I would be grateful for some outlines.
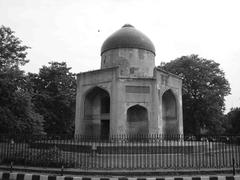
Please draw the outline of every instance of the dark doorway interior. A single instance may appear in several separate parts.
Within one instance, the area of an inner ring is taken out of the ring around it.
[[[135,105],[131,107],[127,110],[127,118],[128,128],[129,134],[137,135],[142,134],[148,134],[148,112],[146,108],[142,106],[139,105]]]
[[[109,124],[110,126],[109,120],[101,120],[101,139],[108,139],[109,135]]]
[[[162,115],[164,126],[163,131],[165,135],[172,135],[177,134],[179,133],[178,128],[177,110],[177,104],[176,99],[174,95],[171,90],[168,90],[163,94],[162,99]]]
[[[110,113],[110,100],[109,96],[104,96],[106,97],[102,97],[101,100],[101,112],[102,114],[109,113]]]
[[[89,91],[86,95],[86,97],[84,103],[84,117],[85,133],[86,135],[95,136],[100,136],[105,137],[109,135],[110,117],[110,98],[109,93],[105,90],[101,88],[97,87],[95,87]]]

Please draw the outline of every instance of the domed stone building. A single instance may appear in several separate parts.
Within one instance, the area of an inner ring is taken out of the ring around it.
[[[75,118],[75,134],[99,136],[107,138],[109,135],[120,134],[183,134],[182,105],[182,80],[177,76],[155,67],[155,47],[149,38],[131,25],[127,24],[107,38],[103,44],[101,50],[101,69],[77,74],[76,120]]]

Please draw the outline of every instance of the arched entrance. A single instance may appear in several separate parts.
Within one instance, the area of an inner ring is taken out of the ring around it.
[[[148,134],[148,112],[146,108],[142,106],[138,105],[135,105],[128,108],[127,113],[127,121],[128,133],[131,134],[135,135],[138,134]]]
[[[86,94],[84,104],[84,114],[85,130],[85,134],[88,135],[101,136],[101,138],[107,138],[109,137],[110,129],[110,98],[109,93],[105,90],[101,88],[97,87],[95,87],[92,89]]]
[[[179,134],[178,122],[177,111],[177,106],[176,99],[172,91],[170,90],[168,90],[163,94],[162,99],[162,110],[163,128],[163,133],[166,135],[174,135]]]

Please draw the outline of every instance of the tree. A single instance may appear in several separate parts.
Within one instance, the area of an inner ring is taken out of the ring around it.
[[[76,84],[75,74],[71,73],[69,68],[65,62],[50,62],[48,66],[44,66],[40,69],[39,74],[29,74],[29,77],[31,84],[30,86],[32,87],[35,94],[34,97],[34,103],[37,108],[39,113],[44,116],[45,121],[44,128],[48,134],[73,134],[73,129],[75,113]]]
[[[20,133],[42,133],[43,129],[42,127],[43,119],[41,115],[36,113],[34,105],[31,102],[31,93],[28,89],[26,85],[27,80],[24,71],[20,70],[20,66],[23,66],[30,61],[26,58],[27,54],[26,50],[30,47],[23,45],[20,39],[14,36],[14,32],[8,27],[1,26],[0,29],[0,103],[0,114],[1,112],[0,121],[0,132],[3,133],[17,132]]]
[[[226,132],[227,134],[236,135],[240,135],[240,108],[238,107],[234,108],[231,108],[230,112],[227,113],[226,118],[227,119],[226,122]]]
[[[26,51],[29,47],[26,46],[21,44],[22,42],[20,39],[14,36],[14,32],[8,27],[2,26],[0,28],[0,66],[1,72],[5,72],[11,70],[19,70],[19,65],[24,65],[30,61],[26,59],[27,52]]]
[[[172,61],[168,63],[161,67],[165,70],[182,77],[183,81],[183,112],[184,130],[185,134],[201,134],[201,130],[207,130],[208,133],[219,133],[223,131],[222,127],[223,119],[223,113],[225,106],[224,101],[224,97],[230,93],[230,87],[228,81],[226,80],[224,72],[219,68],[219,64],[213,61],[198,57],[198,55],[191,55],[189,56],[183,56]]]

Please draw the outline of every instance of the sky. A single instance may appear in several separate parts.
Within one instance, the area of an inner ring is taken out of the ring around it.
[[[150,38],[154,44],[156,49],[156,58],[155,63],[157,67],[162,62],[168,62],[184,55],[198,54],[201,57],[213,60],[219,64],[231,86],[231,95],[226,97],[226,113],[233,107],[240,107],[240,9],[240,0],[122,0],[0,0],[0,24],[11,28],[15,33],[15,35],[21,39],[23,44],[32,47],[28,51],[28,58],[30,62],[22,68],[27,72],[32,72],[37,73],[41,67],[51,61],[66,62],[69,67],[72,67],[72,72],[77,73],[101,68],[100,67],[100,51],[102,44],[107,37],[127,23],[131,24]]]

